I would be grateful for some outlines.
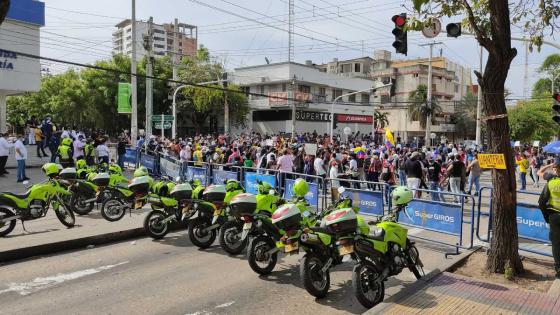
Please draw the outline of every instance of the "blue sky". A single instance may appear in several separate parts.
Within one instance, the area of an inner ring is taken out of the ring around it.
[[[172,21],[176,18],[185,23],[197,25],[199,29],[199,44],[203,44],[229,68],[265,63],[265,56],[273,62],[286,61],[288,41],[287,26],[288,0],[137,0],[137,19],[147,20],[151,15],[158,24]],[[372,55],[374,49],[386,49],[393,52],[391,15],[410,10],[410,1],[350,0],[295,0],[295,61],[302,62],[309,59],[316,63],[324,63],[334,58],[345,59],[359,57],[363,55]],[[80,62],[89,62],[111,56],[111,35],[120,19],[129,18],[131,13],[131,0],[125,0],[46,0],[46,25],[42,34],[42,55]],[[441,49],[443,55],[458,63],[474,68],[478,67],[478,46],[473,37],[463,36],[456,39],[441,35],[436,39],[445,43],[434,50],[434,55],[439,55]],[[525,49],[522,43],[514,42],[519,52],[512,65],[506,86],[513,94],[512,98],[522,98],[524,94],[524,75]],[[546,56],[557,51],[544,45],[541,51],[528,54],[528,90],[540,75],[535,71]],[[427,57],[429,48],[418,45],[429,41],[417,32],[409,32],[409,58]],[[67,66],[45,63],[54,72],[63,71]],[[205,3],[216,8],[209,8],[195,2]],[[514,35],[521,36],[514,27]],[[247,17],[252,20],[244,20],[239,16]],[[82,14],[68,11],[84,12],[88,14]],[[404,58],[393,54],[393,58]]]

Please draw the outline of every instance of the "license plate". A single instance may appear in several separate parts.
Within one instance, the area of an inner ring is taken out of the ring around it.
[[[138,201],[136,201],[135,204],[134,208],[137,209],[141,209],[143,205],[142,206],[142,201],[140,200]]]
[[[221,214],[221,210],[215,210],[213,215],[216,216],[220,216]]]
[[[339,245],[338,248],[339,254],[342,256],[350,254],[354,252],[354,249],[353,244],[346,244],[344,245]]]
[[[243,226],[243,230],[250,230],[252,226],[252,223],[245,223]]]
[[[279,248],[280,248],[284,247],[284,243],[281,241],[277,241],[276,243],[276,247]]]
[[[295,243],[287,244],[285,246],[285,253],[289,253],[298,250],[299,246],[298,242],[293,242]]]

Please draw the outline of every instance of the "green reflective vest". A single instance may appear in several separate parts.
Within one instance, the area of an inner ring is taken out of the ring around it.
[[[60,145],[58,148],[58,152],[62,160],[68,160],[72,157],[70,157],[71,151],[70,147],[65,145]]]
[[[560,177],[557,177],[553,179],[548,181],[547,185],[550,193],[550,198],[549,203],[552,208],[556,211],[560,211]]]
[[[86,144],[84,148],[84,152],[86,157],[88,157],[93,156],[93,152],[94,148],[93,145],[89,144]]]

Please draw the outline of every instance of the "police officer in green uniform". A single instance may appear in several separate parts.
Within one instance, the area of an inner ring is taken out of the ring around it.
[[[550,239],[552,247],[552,251],[555,263],[556,278],[560,278],[560,156],[556,161],[540,169],[538,175],[543,177],[547,182],[539,198],[539,207],[543,214],[545,221],[549,224],[550,230]],[[546,172],[547,169],[552,169],[552,172]]]
[[[65,168],[74,166],[73,156],[72,141],[70,138],[69,138],[63,138],[57,150],[57,154],[59,157],[60,164]]]
[[[90,138],[91,139],[88,139],[84,148],[85,158],[86,162],[88,166],[93,166],[95,162],[94,159],[94,145],[93,147],[94,140]]]

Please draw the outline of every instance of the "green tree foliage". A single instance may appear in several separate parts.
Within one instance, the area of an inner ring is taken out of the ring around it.
[[[436,115],[442,113],[442,108],[437,102],[434,96],[432,99],[431,106],[428,105],[427,98],[427,92],[428,88],[425,84],[419,84],[416,89],[409,94],[409,100],[413,103],[408,106],[409,117],[411,121],[419,121],[421,128],[424,129],[426,128],[427,117],[432,114],[432,123],[434,123]]]
[[[557,76],[555,82],[556,87],[556,91],[560,90],[560,76],[558,76],[560,73],[560,54],[554,54],[547,56],[540,67],[539,66],[538,71],[543,77],[539,78],[533,86],[532,95],[534,97],[538,97],[546,95],[551,95],[551,85],[553,77]]]
[[[523,142],[531,142],[537,140],[544,143],[548,142],[557,134],[558,128],[556,123],[551,118],[551,109],[550,102],[545,100],[534,100],[529,102],[521,102],[513,108],[508,111],[508,115],[511,133],[511,139]],[[534,127],[538,125],[538,129]]]
[[[385,112],[375,111],[374,117],[375,123],[377,128],[385,128],[389,123],[388,118],[390,114],[387,112]]]
[[[477,96],[476,96],[469,92],[458,103],[456,107],[457,109],[455,113],[451,116],[451,120],[455,125],[456,133],[464,139],[468,138],[476,133],[476,120],[477,100]]]

